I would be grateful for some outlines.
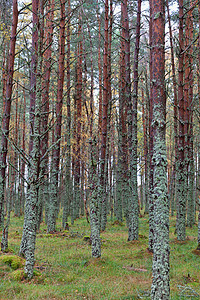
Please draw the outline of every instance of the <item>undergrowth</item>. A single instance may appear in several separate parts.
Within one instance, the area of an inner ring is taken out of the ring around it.
[[[61,218],[57,223],[57,232],[54,234],[46,234],[46,225],[42,223],[41,228],[37,235],[37,239],[35,257],[36,261],[35,266],[35,275],[31,281],[27,280],[23,275],[23,269],[19,263],[18,270],[12,271],[18,267],[12,268],[12,262],[5,264],[6,259],[1,257],[6,254],[1,253],[0,257],[0,299],[86,299],[90,300],[97,299],[111,299],[115,300],[136,299],[150,299],[152,254],[148,252],[148,220],[147,216],[143,216],[140,220],[140,232],[139,241],[131,242],[127,242],[128,234],[125,222],[121,224],[109,219],[107,226],[106,231],[101,233],[102,249],[102,255],[101,259],[91,259],[91,247],[89,239],[84,238],[90,236],[90,228],[85,219],[81,218],[75,221],[75,224],[65,231],[61,230]],[[200,299],[200,256],[194,251],[197,246],[197,228],[196,224],[192,229],[187,228],[187,238],[186,242],[182,243],[177,242],[174,232],[175,218],[170,220],[171,225],[170,230],[170,273],[171,299]],[[12,217],[9,235],[9,247],[12,251],[12,257],[18,255],[23,223],[23,218],[18,218]]]

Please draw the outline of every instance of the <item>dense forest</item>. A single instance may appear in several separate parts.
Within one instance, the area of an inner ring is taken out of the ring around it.
[[[19,256],[25,258],[24,273],[30,281],[34,276],[36,238],[44,224],[49,235],[54,235],[58,233],[57,220],[62,217],[62,230],[66,231],[84,216],[90,227],[91,256],[100,260],[102,241],[100,234],[107,231],[108,218],[120,225],[126,223],[128,242],[140,240],[140,217],[148,216],[148,252],[153,254],[152,271],[151,299],[170,299],[169,230],[169,218],[175,218],[174,229],[177,243],[183,243],[187,240],[186,228],[196,228],[196,251],[200,251],[200,145],[200,6],[199,1],[128,0],[79,0],[54,0],[10,1],[0,0],[0,104],[1,108],[0,189],[0,224],[2,232],[1,256],[9,250],[9,227],[16,218],[24,219],[19,252]]]

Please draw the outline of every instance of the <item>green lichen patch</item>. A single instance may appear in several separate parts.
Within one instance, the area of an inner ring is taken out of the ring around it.
[[[4,255],[0,256],[0,262],[4,263],[8,265],[14,270],[16,270],[23,267],[25,263],[25,260],[18,256],[12,255]]]

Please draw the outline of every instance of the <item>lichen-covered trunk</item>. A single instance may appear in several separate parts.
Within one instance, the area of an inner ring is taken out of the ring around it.
[[[108,113],[108,28],[109,20],[108,15],[109,7],[108,0],[106,0],[105,3],[105,15],[104,36],[104,45],[103,66],[103,102],[102,123],[102,128],[100,140],[101,141],[100,162],[100,179],[99,188],[100,206],[101,228],[103,230],[105,230],[106,224],[105,214],[106,204],[106,192],[105,181],[106,159],[107,139],[107,135]]]
[[[190,10],[187,15],[187,20],[188,34],[187,41],[188,39],[188,44],[191,45],[190,47],[186,56],[186,60],[188,57],[188,67],[189,71],[188,78],[188,119],[187,133],[188,153],[188,196],[187,219],[187,226],[191,227],[194,225],[195,221],[195,200],[194,193],[195,171],[194,165],[193,142],[194,137],[193,132],[193,111],[194,107],[193,94],[193,86],[194,82],[193,75],[193,47],[192,43],[193,39],[193,21],[192,10]]]
[[[142,87],[142,120],[143,126],[144,144],[144,165],[145,163],[144,170],[144,197],[143,201],[145,206],[145,213],[148,212],[148,190],[148,168],[149,170],[148,161],[148,123],[148,119],[147,100],[145,104],[144,94],[144,90]],[[141,209],[143,208],[142,206]]]
[[[152,76],[152,51],[150,51],[150,61],[149,65],[150,81],[150,85],[149,106],[149,155],[149,204],[149,239],[148,248],[150,252],[153,252],[154,232],[154,228],[153,213],[154,209],[153,202],[152,194],[153,188],[153,166],[152,162],[153,148],[153,137],[152,128],[151,124],[153,115],[152,106],[152,87],[151,85],[153,77]],[[150,13],[149,34],[149,44],[150,50],[152,47],[152,7],[151,0],[150,1]]]
[[[25,172],[26,164],[24,160],[22,158],[21,167],[21,174],[22,174],[20,190],[21,206],[21,214],[25,213],[24,212],[25,196],[25,182],[24,178],[25,176]],[[22,149],[24,152],[25,154],[26,146],[25,142],[26,124],[26,101],[25,90],[23,87],[23,100],[24,98],[23,105],[23,127],[22,132],[23,130],[22,137]]]
[[[199,123],[199,128],[198,147],[198,164],[197,179],[196,177],[197,183],[197,199],[200,199],[200,158],[200,125]],[[199,211],[198,214],[198,234],[197,249],[200,250],[200,201],[198,201],[198,205],[197,206]],[[198,106],[200,110],[200,71],[198,71]],[[198,42],[198,69],[200,69],[200,35],[199,33]],[[198,5],[198,17],[199,31],[200,29],[200,2]]]
[[[125,56],[124,41],[125,37],[124,34],[124,30],[122,29],[121,47],[120,52],[120,62],[119,91],[119,105],[118,138],[118,153],[117,172],[116,193],[115,214],[118,221],[121,222],[123,218],[122,213],[122,203],[125,210],[127,209],[127,204],[123,203],[123,196],[124,180],[127,170],[124,169],[125,163],[124,159],[127,159],[127,150],[124,154],[123,149],[127,143],[126,117],[126,109],[127,105],[125,95]],[[123,3],[121,3],[121,25],[123,29],[123,23],[124,18],[123,13]]]
[[[49,95],[50,79],[52,64],[52,47],[51,47],[53,39],[53,28],[54,10],[55,2],[54,0],[50,0],[47,6],[46,11],[46,21],[44,30],[45,44],[46,51],[44,53],[44,76],[42,82],[42,105],[43,111],[41,123],[41,134],[43,134],[43,138],[41,140],[42,162],[41,160],[41,177],[43,178],[43,182],[40,187],[41,191],[39,191],[40,199],[40,205],[38,222],[38,229],[39,227],[42,215],[43,205],[47,208],[48,204],[49,194],[49,157],[48,153],[49,141],[49,132],[48,128],[49,110]]]
[[[138,0],[137,16],[136,37],[135,45],[134,62],[134,66],[133,70],[134,76],[133,90],[132,113],[132,130],[131,134],[130,157],[130,187],[131,193],[129,203],[129,233],[128,240],[130,241],[134,240],[138,240],[139,228],[139,210],[138,199],[137,176],[137,113],[138,91],[138,79],[139,81],[138,70],[139,47],[140,41],[140,31],[141,9],[141,0]]]
[[[151,0],[150,5],[151,5],[152,31],[152,45],[151,49],[152,55],[152,79],[151,86],[152,90],[153,112],[151,124],[152,128],[153,146],[152,165],[153,163],[153,189],[152,197],[154,209],[153,212],[154,235],[153,252],[152,281],[151,292],[151,299],[155,300],[166,299],[166,300],[170,298],[169,274],[169,207],[167,191],[167,163],[165,139],[166,129],[166,106],[165,83],[165,57],[164,53],[165,47],[165,6],[163,0]]]
[[[174,179],[173,188],[173,192],[171,195],[171,211],[172,215],[173,215],[175,207],[175,201],[174,201],[176,194],[176,187],[177,171],[176,173],[177,166],[177,162],[178,156],[177,158],[178,148],[178,113],[177,115],[178,110],[178,106],[177,87],[176,77],[175,68],[174,49],[173,42],[173,37],[171,23],[170,13],[169,9],[169,5],[168,1],[166,1],[167,11],[168,23],[169,27],[170,41],[171,55],[172,75],[173,82],[174,102],[174,158],[173,175]]]
[[[34,261],[34,257],[36,237],[37,224],[38,216],[38,198],[39,184],[40,176],[39,178],[40,168],[40,119],[41,109],[40,111],[41,105],[40,101],[41,99],[41,91],[40,78],[37,78],[36,102],[35,109],[35,115],[33,135],[33,142],[32,157],[31,162],[29,166],[29,171],[30,179],[25,207],[25,215],[24,220],[23,233],[20,248],[20,255],[26,257],[25,272],[27,274],[28,278],[32,278],[33,274]],[[41,64],[40,57],[38,63]]]
[[[66,73],[67,83],[67,127],[66,140],[67,144],[66,163],[65,184],[66,190],[65,197],[63,205],[63,216],[62,220],[63,228],[65,228],[68,216],[69,216],[70,212],[71,191],[72,186],[71,173],[71,136],[70,138],[71,130],[71,111],[70,104],[71,106],[70,91],[70,23],[70,19],[69,17],[67,24],[67,52],[66,63],[66,67],[67,75]],[[71,5],[70,0],[68,0],[68,9],[67,7],[68,16],[70,16],[71,10]]]
[[[186,226],[186,207],[185,186],[185,156],[184,151],[185,153],[184,122],[184,86],[183,82],[184,68],[183,64],[184,60],[184,52],[183,54],[184,46],[183,23],[183,0],[179,0],[179,67],[178,88],[179,116],[178,151],[177,175],[177,218],[176,222],[177,232],[177,239],[180,241],[184,241],[186,236],[185,230]]]
[[[92,248],[92,257],[96,258],[101,257],[101,251],[100,230],[100,211],[98,195],[98,184],[97,163],[97,157],[96,152],[97,146],[95,142],[95,140],[91,140],[90,143],[90,156],[91,154],[90,161],[90,175],[89,179],[90,195],[89,201],[90,215],[91,238]]]
[[[38,216],[38,195],[40,183],[40,169],[41,147],[40,138],[41,140],[40,130],[42,99],[42,70],[43,58],[42,54],[43,38],[42,15],[43,17],[43,0],[40,1],[36,0],[32,2],[33,6],[33,15],[40,15],[41,17],[36,18],[37,22],[33,24],[33,34],[36,29],[38,32],[37,37],[37,41],[33,41],[38,45],[35,47],[35,51],[37,51],[37,59],[32,67],[36,72],[36,77],[33,94],[35,94],[34,115],[34,126],[32,129],[32,139],[30,140],[31,146],[30,160],[28,166],[29,182],[26,202],[25,205],[25,212],[23,230],[22,238],[20,248],[20,255],[25,257],[26,261],[24,270],[27,275],[29,279],[33,277],[33,271],[35,260],[34,258],[35,254],[35,249],[36,235]],[[35,40],[35,35],[34,33],[32,37]],[[30,113],[30,120],[31,118],[31,111]]]
[[[51,187],[50,186],[51,191],[50,200],[48,210],[48,215],[47,232],[53,232],[55,231],[58,201],[58,184],[60,160],[60,149],[61,139],[62,117],[63,95],[63,89],[65,69],[64,67],[65,51],[65,1],[61,0],[60,5],[60,22],[59,43],[59,47],[58,70],[57,94],[56,108],[56,112],[55,133],[55,146],[53,150],[52,172]]]
[[[6,161],[8,149],[8,145],[9,129],[10,121],[11,103],[13,83],[14,65],[15,51],[16,39],[16,35],[18,20],[18,9],[17,0],[13,0],[13,14],[11,34],[10,43],[9,55],[8,66],[8,70],[6,86],[5,97],[5,105],[3,113],[2,122],[1,140],[0,159],[0,227],[3,227],[4,215],[4,194],[5,190],[6,170]]]

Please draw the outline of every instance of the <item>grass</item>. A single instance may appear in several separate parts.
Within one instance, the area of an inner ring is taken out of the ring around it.
[[[152,255],[147,251],[148,243],[148,220],[147,217],[140,218],[140,237],[139,241],[131,242],[127,242],[128,233],[125,224],[118,224],[109,220],[106,231],[101,233],[102,245],[102,259],[91,259],[91,247],[88,240],[83,238],[90,235],[90,230],[89,226],[84,218],[79,218],[68,232],[61,230],[61,218],[57,223],[57,233],[52,235],[46,234],[46,225],[42,224],[40,231],[37,235],[37,239],[35,256],[36,260],[34,278],[30,281],[23,277],[23,269],[13,271],[11,264],[5,264],[4,259],[0,259],[0,299],[69,299],[73,300],[77,299],[86,299],[90,300],[97,299],[123,300],[128,299],[150,299],[149,295],[151,284],[151,277]],[[170,261],[170,268],[171,299],[195,299],[199,298],[200,292],[200,257],[192,251],[197,247],[197,228],[196,224],[192,229],[187,229],[187,238],[186,242],[182,243],[177,242],[174,232],[175,218],[170,219],[170,246],[171,250]],[[22,232],[23,219],[16,218],[12,217],[9,235],[9,246],[12,250],[12,255],[18,254]]]

